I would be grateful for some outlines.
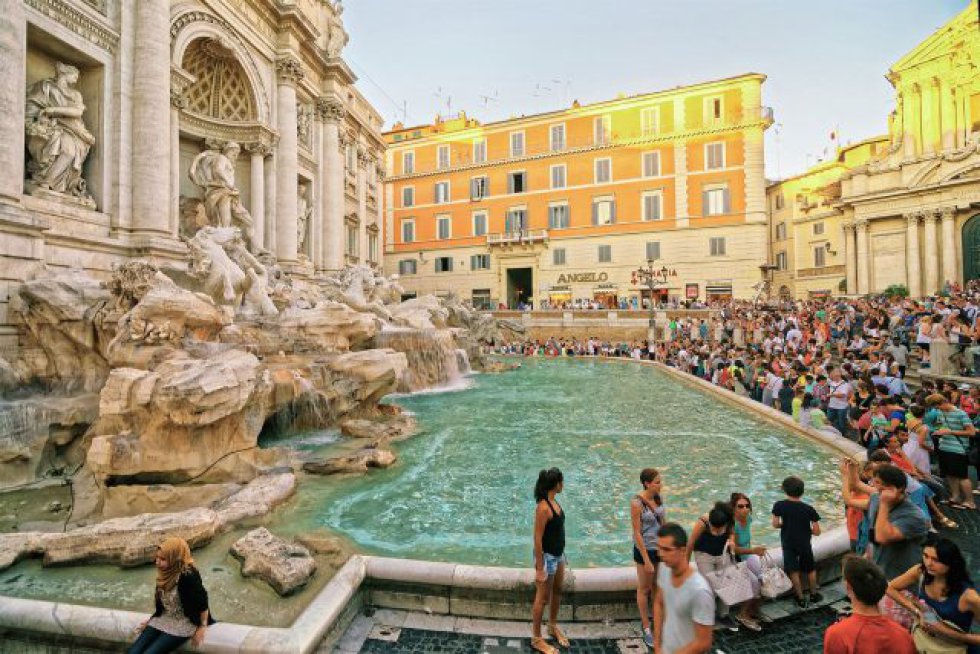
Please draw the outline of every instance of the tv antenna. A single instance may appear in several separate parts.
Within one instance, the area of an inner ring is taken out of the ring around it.
[[[499,90],[494,90],[492,95],[479,95],[478,97],[482,100],[484,109],[486,109],[491,101],[495,103],[499,101]]]
[[[443,101],[445,101],[446,107],[446,115],[447,117],[452,115],[452,96],[448,94],[445,94],[441,86],[437,88],[437,91],[433,95],[439,99],[441,105]]]

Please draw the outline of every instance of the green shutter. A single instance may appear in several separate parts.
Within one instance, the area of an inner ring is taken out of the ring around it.
[[[616,224],[616,203],[615,199],[610,202],[610,224]]]
[[[593,201],[592,206],[592,225],[598,225],[598,203],[595,201]]]

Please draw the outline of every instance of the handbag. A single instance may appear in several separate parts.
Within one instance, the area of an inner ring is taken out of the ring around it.
[[[919,654],[966,654],[967,650],[967,644],[952,641],[937,635],[929,634],[918,621],[913,627],[911,632],[916,650]],[[957,625],[945,620],[941,624],[951,629],[962,633],[962,631]]]
[[[736,563],[733,559],[726,543],[722,556],[730,562],[722,569],[710,572],[703,575],[719,599],[728,606],[736,605],[754,598],[755,594],[751,574],[745,563]]]
[[[792,589],[792,583],[788,576],[782,568],[776,565],[770,555],[767,552],[761,559],[762,566],[761,589],[762,596],[771,599],[773,599]]]

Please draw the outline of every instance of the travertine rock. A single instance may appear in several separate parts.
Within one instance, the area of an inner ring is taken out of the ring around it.
[[[353,418],[345,420],[340,423],[341,432],[347,437],[377,440],[383,439],[398,440],[412,434],[417,426],[415,420],[409,415],[404,414],[387,420],[373,420]]]
[[[369,468],[386,468],[394,464],[397,459],[396,455],[389,450],[378,447],[370,447],[359,450],[354,455],[330,458],[320,461],[311,461],[304,463],[303,470],[311,474],[328,475],[346,473],[360,473],[367,472]]]
[[[316,569],[316,563],[308,550],[303,546],[291,543],[274,535],[263,527],[251,531],[232,545],[230,552],[237,559],[242,562],[242,575],[246,577],[256,577],[266,582],[281,596],[289,595],[304,586],[313,575]]]
[[[427,329],[446,328],[449,316],[449,311],[443,307],[439,299],[431,295],[410,299],[390,307],[393,324],[421,330]]]
[[[146,513],[164,513],[181,511],[201,506],[208,507],[235,494],[243,488],[240,484],[225,483],[181,486],[167,484],[145,485],[119,485],[106,488],[102,513],[103,518],[111,518],[129,516]]]
[[[296,476],[289,471],[261,476],[255,479],[239,492],[216,505],[215,510],[218,517],[219,525],[223,528],[246,519],[268,514],[273,508],[286,500],[294,493],[296,486]]]

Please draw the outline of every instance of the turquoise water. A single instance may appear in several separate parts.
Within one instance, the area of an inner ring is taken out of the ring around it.
[[[605,361],[527,359],[518,372],[473,376],[471,387],[461,391],[403,396],[391,400],[417,415],[422,433],[395,446],[400,461],[389,469],[339,480],[307,479],[294,503],[277,519],[281,531],[298,533],[324,527],[344,534],[368,552],[390,556],[507,566],[527,566],[530,559],[534,482],[540,469],[557,465],[564,473],[565,489],[558,499],[567,512],[568,555],[573,567],[630,565],[629,499],[639,490],[638,474],[643,467],[655,467],[662,471],[668,518],[690,528],[701,513],[736,489],[749,494],[755,508],[755,541],[775,545],[779,538],[768,525],[771,504],[782,497],[779,485],[784,476],[795,474],[806,480],[806,500],[814,504],[828,526],[842,522],[838,477],[833,452],[681,383],[652,367]]]

